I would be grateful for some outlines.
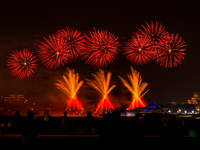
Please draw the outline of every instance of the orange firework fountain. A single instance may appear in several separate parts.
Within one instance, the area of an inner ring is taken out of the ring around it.
[[[84,81],[80,81],[79,83],[79,74],[77,73],[75,74],[73,69],[70,70],[68,67],[68,72],[67,72],[65,77],[65,75],[61,76],[63,77],[63,80],[58,80],[58,83],[56,83],[57,88],[64,92],[69,98],[68,106],[67,106],[66,110],[70,109],[73,105],[74,110],[76,107],[79,111],[80,110],[84,111],[83,105],[81,103],[78,99],[76,95],[81,86],[82,86],[83,82]]]
[[[109,101],[108,95],[112,90],[112,89],[116,87],[116,85],[112,85],[109,89],[109,87],[111,76],[112,75],[111,72],[108,72],[106,77],[105,78],[105,74],[103,70],[99,69],[99,72],[95,73],[97,74],[92,74],[92,76],[93,76],[95,80],[92,80],[86,79],[89,85],[90,85],[96,89],[98,91],[99,91],[102,96],[102,98],[99,102],[96,109],[96,112],[100,110],[106,109],[104,110],[110,109],[114,109],[114,106],[110,100]]]
[[[129,84],[126,80],[119,76],[118,76],[121,80],[123,83],[128,89],[132,94],[132,101],[128,108],[128,110],[129,110],[141,107],[145,107],[147,106],[145,102],[144,102],[142,98],[143,98],[143,96],[150,90],[148,90],[142,94],[142,93],[148,85],[148,83],[144,82],[142,84],[142,76],[141,78],[140,73],[135,70],[131,67],[131,74],[127,74],[128,77],[131,84]]]

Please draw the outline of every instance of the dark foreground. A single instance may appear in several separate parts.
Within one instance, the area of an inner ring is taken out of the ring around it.
[[[133,149],[139,146],[142,147],[163,147],[173,146],[169,148],[174,148],[174,146],[183,146],[187,145],[192,146],[196,146],[200,141],[200,122],[199,118],[192,117],[188,118],[184,118],[173,115],[167,116],[163,116],[160,114],[146,114],[145,116],[127,117],[121,117],[113,112],[114,113],[101,117],[93,117],[88,115],[87,117],[50,117],[48,121],[43,117],[33,118],[33,114],[29,112],[32,116],[27,115],[27,117],[0,116],[0,144],[3,145],[13,146],[17,145],[26,144],[28,143],[23,141],[24,137],[30,142],[32,142],[28,144],[33,146],[40,145],[46,146],[51,145],[64,145],[67,147],[71,146],[78,147],[86,146],[94,149],[99,148],[104,148],[108,146],[114,146],[116,147],[121,145],[125,147],[129,146]],[[30,140],[30,138],[34,138],[34,140]]]
[[[77,147],[86,146],[91,147],[89,146],[94,146],[98,148],[101,148],[109,146],[127,146],[136,147],[134,146],[151,147],[157,147],[182,146],[197,146],[200,141],[200,139],[195,137],[186,137],[179,139],[168,139],[159,135],[147,135],[139,138],[125,137],[120,137],[119,139],[115,139],[115,140],[107,138],[103,138],[99,135],[39,135],[34,143],[30,144],[33,146],[40,145],[44,146],[59,145],[73,146]],[[0,134],[0,144],[3,145],[8,145],[17,146],[22,144],[22,139],[23,137],[19,134]]]

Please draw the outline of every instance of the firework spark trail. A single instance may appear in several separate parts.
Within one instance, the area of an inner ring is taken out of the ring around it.
[[[42,45],[39,45],[39,49],[38,51],[39,55],[38,56],[40,57],[40,61],[48,68],[53,68],[55,69],[61,66],[64,66],[69,60],[69,56],[70,54],[66,51],[66,47],[65,42],[63,38],[56,38],[55,35],[50,36],[49,34],[49,39],[44,38],[45,40],[45,42],[41,42]]]
[[[146,22],[145,20],[146,24],[146,28],[144,25],[141,25],[143,29],[144,30],[138,29],[141,35],[146,36],[148,36],[148,39],[149,37],[153,45],[152,47],[152,51],[154,51],[154,58],[156,58],[160,53],[159,54],[160,50],[160,41],[164,41],[166,40],[166,36],[168,33],[165,29],[165,27],[162,27],[162,26],[161,22],[158,26],[158,22],[156,20],[155,26],[151,20],[151,24],[148,24],[147,20]]]
[[[108,97],[108,95],[116,86],[117,85],[113,85],[109,88],[111,76],[112,75],[111,72],[108,72],[106,77],[105,78],[105,74],[103,70],[99,69],[99,72],[95,73],[97,74],[92,74],[92,75],[94,78],[94,80],[92,80],[86,79],[87,83],[97,90],[101,94],[102,98],[99,102],[96,109],[96,112],[101,108],[102,111],[105,107],[105,111],[107,109],[114,109],[114,105],[111,102]]]
[[[176,64],[181,64],[181,60],[184,59],[183,55],[186,55],[185,52],[186,51],[185,46],[187,46],[187,44],[185,44],[185,42],[182,37],[179,37],[177,33],[176,36],[173,32],[170,37],[169,34],[166,41],[161,41],[161,44],[162,50],[161,50],[157,60],[157,62],[160,62],[160,65],[164,65],[165,63],[165,67],[168,67],[172,68],[172,66],[176,67],[178,65]]]
[[[81,103],[78,99],[76,95],[81,86],[82,86],[83,82],[84,81],[80,81],[79,83],[79,74],[77,73],[75,74],[73,69],[69,69],[68,67],[68,73],[67,71],[66,75],[61,76],[63,77],[63,80],[58,80],[58,83],[56,83],[56,87],[62,91],[68,96],[69,100],[68,105],[66,109],[67,111],[72,105],[75,110],[75,106],[79,111],[79,109],[83,111],[84,111],[83,105]]]
[[[84,54],[83,55],[83,59],[86,59],[86,64],[90,64],[91,66],[102,67],[106,66],[112,62],[114,62],[113,61],[118,53],[119,49],[118,48],[120,45],[118,39],[113,33],[109,32],[106,30],[96,30],[94,27],[94,31],[89,31],[89,35],[86,35],[85,33],[86,42],[85,46],[86,50]]]
[[[147,106],[145,102],[142,100],[143,96],[150,90],[148,90],[143,93],[143,92],[148,85],[148,83],[144,82],[142,84],[142,76],[141,78],[140,73],[135,70],[131,67],[131,74],[127,74],[129,80],[131,84],[129,84],[126,80],[119,76],[118,76],[121,80],[123,83],[131,93],[132,95],[132,101],[128,108],[128,110],[133,109],[140,107],[144,107]]]
[[[136,33],[134,37],[133,35],[132,38],[127,42],[124,44],[127,46],[122,49],[126,52],[124,52],[124,55],[128,55],[125,57],[132,63],[136,63],[138,65],[146,64],[146,63],[151,61],[153,55],[154,55],[151,47],[153,46],[153,45],[150,39],[147,35],[144,36]]]
[[[76,30],[71,29],[68,27],[67,27],[64,29],[57,30],[56,35],[55,33],[56,37],[56,38],[60,39],[64,39],[64,43],[66,52],[69,54],[69,60],[71,61],[77,59],[77,57],[83,54],[85,49],[85,40],[83,36],[82,37],[82,33]]]
[[[36,65],[37,59],[34,58],[37,56],[32,56],[33,53],[28,51],[27,49],[21,49],[23,50],[15,51],[9,56],[8,57],[7,64],[8,68],[13,76],[15,76],[20,79],[24,79],[33,75],[34,74],[34,70],[32,70],[37,68],[37,63]]]

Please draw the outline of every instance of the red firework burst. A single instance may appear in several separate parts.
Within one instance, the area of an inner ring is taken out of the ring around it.
[[[78,56],[83,54],[85,47],[84,48],[85,44],[85,40],[82,35],[81,37],[81,32],[76,31],[78,30],[73,30],[67,27],[65,28],[67,29],[62,29],[57,31],[56,36],[58,38],[64,39],[65,48],[66,52],[70,55],[69,56],[70,61],[74,59],[77,59]]]
[[[182,37],[179,37],[177,33],[175,36],[173,32],[170,37],[169,34],[166,41],[162,41],[161,44],[162,50],[160,51],[160,55],[158,57],[157,62],[160,62],[160,65],[164,65],[165,63],[165,67],[170,67],[171,69],[173,65],[175,67],[178,65],[176,64],[181,64],[181,60],[184,59],[183,55],[186,55],[185,52],[186,51],[185,46],[187,46],[187,44],[185,44],[185,42]]]
[[[155,52],[153,53],[159,55],[160,49],[160,41],[164,41],[166,40],[166,36],[168,33],[165,29],[165,27],[162,27],[162,26],[161,22],[159,26],[157,20],[154,27],[154,25],[152,21],[151,20],[151,25],[147,23],[149,22],[145,21],[146,23],[146,28],[144,25],[140,25],[144,28],[142,29],[144,30],[138,29],[140,32],[140,34],[144,36],[148,36],[153,44],[152,49]]]
[[[85,35],[86,41],[86,50],[84,54],[83,59],[86,59],[86,63],[92,65],[90,66],[102,67],[106,66],[110,63],[113,62],[114,59],[118,53],[119,49],[118,48],[120,45],[117,37],[112,33],[106,30],[96,30],[94,27],[94,31],[89,32],[89,36]]]
[[[69,57],[70,55],[66,50],[66,46],[65,42],[63,38],[56,38],[54,35],[50,36],[49,34],[49,39],[43,38],[45,39],[45,43],[43,42],[40,43],[43,45],[39,45],[39,49],[38,51],[39,55],[38,56],[40,57],[40,61],[48,68],[52,68],[56,69],[58,67],[62,66],[69,61]]]
[[[124,54],[127,55],[127,60],[128,60],[132,63],[136,63],[138,65],[146,64],[146,63],[151,61],[153,54],[152,49],[151,47],[153,46],[151,41],[148,37],[147,35],[143,36],[139,34],[136,33],[135,37],[134,35],[125,45],[128,47],[124,47],[123,50],[125,50]]]
[[[36,57],[31,55],[34,53],[28,51],[27,49],[21,49],[23,50],[15,51],[9,56],[8,57],[7,64],[8,68],[13,76],[15,76],[20,79],[24,79],[24,78],[32,76],[34,73],[34,71],[33,70],[37,68],[37,63],[36,65],[37,59],[34,58]]]

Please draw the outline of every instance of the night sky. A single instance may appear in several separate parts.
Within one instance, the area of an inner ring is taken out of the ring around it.
[[[186,1],[177,2],[173,1],[150,1],[147,3],[144,1],[138,2],[131,0],[112,1],[84,0],[60,1],[53,1],[0,1],[0,85],[0,94],[6,96],[10,94],[25,94],[26,92],[31,95],[33,100],[42,102],[57,101],[64,101],[64,94],[55,88],[55,83],[65,71],[67,66],[76,70],[80,75],[80,80],[84,80],[84,78],[92,78],[91,73],[94,73],[98,70],[85,64],[85,60],[79,59],[74,61],[59,69],[54,70],[46,69],[40,62],[34,76],[24,80],[20,80],[11,75],[7,67],[7,56],[14,51],[25,48],[37,55],[38,46],[43,39],[57,30],[67,26],[82,32],[86,33],[94,27],[97,29],[106,29],[118,36],[122,48],[125,42],[131,38],[133,32],[138,32],[137,28],[141,28],[141,24],[145,25],[145,20],[150,23],[151,19],[153,22],[157,21],[163,25],[169,33],[179,33],[187,43],[185,60],[181,64],[174,68],[166,68],[153,61],[144,65],[138,65],[129,63],[121,51],[117,56],[113,63],[102,69],[112,72],[111,84],[115,84],[118,86],[112,91],[113,103],[122,103],[123,100],[129,99],[130,95],[128,91],[117,77],[118,74],[127,80],[126,74],[130,72],[130,66],[140,72],[144,81],[149,83],[147,89],[151,89],[145,96],[146,101],[150,104],[156,99],[158,104],[162,104],[169,103],[173,101],[180,102],[185,102],[192,97],[193,93],[200,92],[199,86],[200,84],[200,43],[200,21],[199,2],[193,3]],[[87,87],[85,83],[78,93],[79,98],[85,100],[94,99],[96,93]]]

